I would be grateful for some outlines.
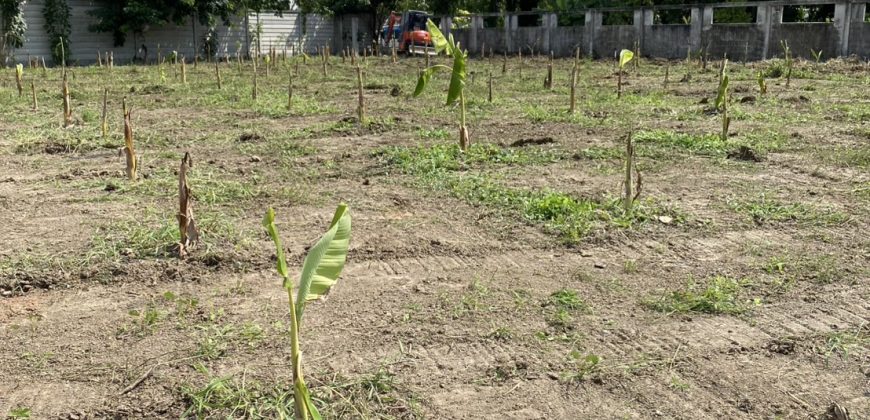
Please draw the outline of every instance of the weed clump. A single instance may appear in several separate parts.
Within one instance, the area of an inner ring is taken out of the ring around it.
[[[722,276],[715,276],[705,288],[701,289],[695,284],[690,284],[686,289],[672,291],[658,299],[645,302],[645,306],[658,312],[677,313],[736,314],[744,313],[751,308],[750,304],[740,299],[741,291],[750,283],[744,279],[734,279]]]

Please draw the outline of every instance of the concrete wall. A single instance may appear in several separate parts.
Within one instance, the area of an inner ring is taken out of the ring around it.
[[[710,47],[707,52],[710,58],[719,58],[727,54],[730,60],[759,60],[763,58],[765,33],[764,28],[756,24],[716,24],[706,31],[702,43],[702,48]],[[775,40],[773,46],[778,48],[779,41]]]
[[[641,55],[676,59],[685,58],[688,50],[696,53],[706,48],[709,57],[720,57],[726,54],[733,60],[756,60],[770,58],[781,54],[780,40],[787,40],[795,57],[812,58],[811,50],[822,51],[825,58],[849,55],[870,57],[870,24],[864,21],[868,0],[789,0],[783,1],[755,2],[676,6],[656,6],[633,9],[585,9],[585,26],[559,26],[557,13],[540,12],[540,25],[536,27],[517,27],[517,18],[530,12],[503,15],[505,28],[483,28],[483,15],[471,16],[471,28],[451,28],[451,32],[471,53],[478,53],[484,44],[498,53],[507,52],[514,55],[520,48],[525,54],[532,50],[544,52],[552,51],[561,56],[571,55],[579,45],[584,54],[596,57],[612,57],[623,48],[633,49],[636,42],[640,44]],[[801,5],[833,4],[835,8],[834,20],[829,23],[782,23],[782,12],[784,5]],[[729,7],[757,7],[756,22],[736,24],[713,24],[714,9]],[[679,8],[691,10],[691,24],[653,24],[656,10]],[[634,17],[632,25],[603,25],[603,13],[616,11],[630,11]],[[444,17],[448,22],[453,18]]]
[[[70,24],[71,28],[69,57],[71,63],[88,64],[95,62],[97,53],[112,51],[116,65],[131,62],[141,45],[145,45],[148,50],[149,61],[155,59],[159,48],[164,56],[174,50],[188,58],[193,57],[198,51],[202,56],[204,37],[210,29],[199,24],[169,25],[152,28],[140,35],[129,34],[123,46],[114,46],[112,34],[91,32],[88,28],[96,21],[88,12],[96,7],[94,0],[67,0],[71,10]],[[220,22],[214,29],[217,40],[217,50],[213,53],[221,57],[228,55],[234,56],[238,53],[252,53],[256,51],[255,36],[258,20],[262,29],[260,45],[263,53],[267,52],[270,45],[282,52],[286,48],[289,53],[304,51],[309,53],[325,45],[333,45],[336,34],[332,18],[315,15],[303,15],[296,10],[291,9],[278,18],[273,12],[251,13],[246,21],[244,16],[233,17],[228,26]],[[25,62],[29,56],[44,57],[48,64],[52,64],[50,40],[44,29],[43,0],[32,0],[25,3],[24,16],[28,26],[23,47],[9,52],[6,65],[15,62]]]
[[[691,29],[691,25],[682,25],[671,24],[667,25],[653,25],[646,27],[641,50],[642,55],[675,59],[685,58],[688,50],[690,39]]]

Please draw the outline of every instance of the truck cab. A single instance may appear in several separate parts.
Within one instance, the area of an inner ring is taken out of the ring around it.
[[[431,42],[431,38],[426,28],[426,24],[429,18],[429,13],[420,11],[407,11],[400,14],[396,12],[392,12],[383,25],[381,33],[381,47],[387,49],[396,47],[399,52],[415,54],[428,53],[434,53]]]

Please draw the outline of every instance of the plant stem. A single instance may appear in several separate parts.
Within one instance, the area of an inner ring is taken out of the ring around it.
[[[626,148],[625,171],[625,183],[624,211],[626,215],[630,214],[632,206],[633,197],[632,196],[632,177],[631,172],[633,164],[633,157],[634,151],[632,143],[632,133],[630,132],[627,138]]]
[[[465,99],[464,90],[460,90],[460,98],[459,96],[461,113],[460,116],[460,147],[462,151],[466,151],[468,146],[468,142],[469,142],[466,124],[466,104]]]
[[[295,418],[306,420],[310,417],[303,399],[304,398],[301,392],[300,384],[304,384],[301,366],[301,354],[299,346],[298,327],[299,327],[293,295],[293,290],[291,286],[287,290],[291,321],[291,351],[292,373],[294,385],[294,394]],[[285,277],[284,280],[285,284],[292,284],[289,279]]]

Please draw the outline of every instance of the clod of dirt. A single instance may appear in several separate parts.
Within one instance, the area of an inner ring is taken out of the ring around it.
[[[119,186],[117,184],[111,183],[107,183],[104,189],[106,192],[110,192],[118,190]]]
[[[401,90],[400,86],[396,85],[394,85],[391,90],[390,93],[391,96],[396,97],[400,96],[401,92]]]
[[[673,218],[669,216],[663,215],[662,216],[658,216],[657,219],[660,222],[664,224],[670,224],[673,222]]]
[[[709,98],[706,97],[702,99],[697,103],[700,104],[705,104],[709,103]]]
[[[809,98],[803,95],[800,95],[796,97],[790,97],[784,98],[785,101],[795,103],[805,103],[810,102]]]
[[[756,101],[756,97],[751,95],[750,96],[746,96],[740,99],[740,103],[753,103]]]
[[[522,139],[512,142],[509,147],[523,147],[529,145],[538,145],[551,144],[556,142],[552,137],[542,137],[540,138],[534,138]]]
[[[238,141],[241,142],[255,142],[265,140],[265,138],[261,135],[257,133],[244,133],[239,136]]]
[[[792,354],[795,350],[795,342],[791,340],[783,339],[777,339],[768,344],[766,348],[769,352],[785,355]]]
[[[744,145],[740,145],[737,149],[727,152],[727,158],[731,159],[747,161],[759,162],[763,160],[763,158],[756,151],[749,147]]]
[[[70,152],[70,148],[66,145],[52,142],[45,145],[43,149],[44,153],[52,155],[57,154]]]
[[[262,160],[263,159],[258,156],[254,155],[253,154],[250,158],[250,162],[257,163],[257,162],[261,162]]]
[[[753,406],[750,400],[746,398],[741,398],[738,402],[737,406],[739,410],[749,413],[752,410]]]

